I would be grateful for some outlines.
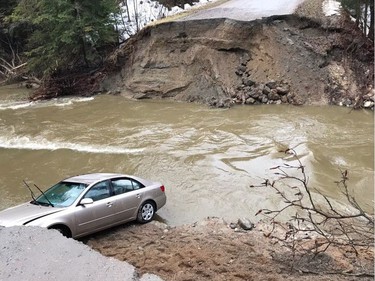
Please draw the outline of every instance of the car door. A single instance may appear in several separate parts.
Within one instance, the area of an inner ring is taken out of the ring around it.
[[[119,178],[111,180],[112,186],[116,203],[115,209],[117,222],[123,222],[134,219],[136,218],[137,212],[142,202],[143,195],[144,191],[144,186],[139,182],[129,178]]]
[[[90,198],[94,201],[92,204],[88,204],[84,206],[78,206],[75,214],[77,229],[77,234],[81,235],[85,233],[89,233],[94,232],[98,230],[103,229],[115,223],[115,198],[111,196],[110,183],[108,180],[97,183],[92,187],[91,187],[87,193],[82,198]]]

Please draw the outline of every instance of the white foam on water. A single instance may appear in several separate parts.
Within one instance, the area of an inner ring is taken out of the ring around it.
[[[51,105],[62,107],[72,105],[73,103],[86,102],[94,100],[94,97],[84,97],[80,98],[65,98],[53,99]]]
[[[7,109],[14,110],[21,109],[31,107],[44,107],[55,106],[62,107],[71,105],[75,103],[84,102],[86,102],[94,100],[94,97],[78,97],[76,98],[62,98],[54,99],[46,101],[28,102],[29,101],[8,101],[0,102],[0,110],[9,110]]]
[[[108,154],[135,154],[140,153],[145,149],[139,148],[127,148],[119,146],[95,145],[56,141],[50,141],[42,137],[38,137],[34,138],[26,136],[20,136],[6,137],[0,136],[0,148],[13,149],[38,150],[49,150],[53,151],[55,150],[66,149],[74,151],[91,153]]]
[[[34,102],[25,102],[9,101],[5,101],[7,102],[0,103],[0,110],[2,110],[13,109],[13,110],[25,108],[32,106],[36,103]]]

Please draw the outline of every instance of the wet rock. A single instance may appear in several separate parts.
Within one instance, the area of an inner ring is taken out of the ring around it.
[[[251,89],[251,87],[250,86],[245,86],[243,89],[245,90],[243,91],[249,93]]]
[[[140,100],[141,99],[147,99],[149,98],[147,94],[143,93],[138,93],[134,95],[133,98],[136,99]]]
[[[271,100],[275,101],[280,99],[280,97],[275,89],[272,89],[270,93],[268,95],[268,99]]]
[[[261,101],[263,103],[267,103],[268,101],[268,97],[265,95],[263,95]]]
[[[274,80],[272,80],[268,82],[267,81],[266,86],[269,87],[271,89],[275,89],[277,86],[277,82]]]
[[[288,103],[288,99],[286,95],[282,95],[284,96],[281,96],[281,102],[284,103]]]
[[[352,105],[352,101],[349,99],[344,99],[342,102],[343,106],[350,107]]]
[[[254,227],[254,225],[249,219],[245,218],[241,218],[239,219],[238,220],[238,226],[245,230],[252,230]]]
[[[233,91],[231,94],[231,97],[232,99],[237,97],[239,94],[238,90],[237,92]]]
[[[374,102],[372,101],[365,101],[363,105],[363,108],[370,108],[374,107]]]
[[[238,66],[235,72],[238,76],[242,76],[245,72],[246,70],[246,66],[242,65],[241,65],[239,66]]]
[[[289,92],[287,95],[288,104],[289,103],[293,104],[291,103],[293,103],[293,99],[295,95],[293,93]]]
[[[256,83],[248,77],[244,78],[243,79],[243,83],[245,86],[249,86],[250,87],[254,85]]]
[[[294,96],[292,102],[293,105],[302,105],[306,102],[305,101],[302,97],[296,96]]]
[[[241,65],[246,66],[247,64],[247,62],[249,62],[251,58],[249,54],[247,53],[245,53],[241,58]]]
[[[281,86],[277,87],[276,86],[277,93],[281,95],[285,95],[289,93],[289,87],[285,86],[281,87]]]
[[[262,90],[263,94],[268,95],[271,91],[270,87],[266,86],[263,87],[263,92]]]
[[[246,100],[245,104],[254,104],[255,103],[255,99],[251,97],[247,99]]]
[[[235,223],[230,223],[229,226],[231,229],[235,229],[237,226],[237,224]]]
[[[254,89],[253,89],[249,92],[249,96],[255,99],[259,98],[260,94],[261,96],[260,89],[256,88]]]
[[[222,99],[217,102],[216,106],[219,108],[229,108],[231,105],[231,99],[227,98],[226,99]]]

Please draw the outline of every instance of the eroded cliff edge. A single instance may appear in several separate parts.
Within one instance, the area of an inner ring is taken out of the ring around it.
[[[374,108],[374,91],[372,87],[374,81],[373,48],[372,43],[355,31],[349,20],[342,16],[340,20],[331,25],[323,24],[315,20],[295,15],[273,16],[273,17],[247,22],[243,22],[226,19],[214,19],[170,22],[148,27],[132,38],[110,58],[107,68],[111,70],[102,84],[101,91],[109,91],[133,98],[173,98],[178,100],[203,103],[219,107],[227,107],[237,103],[255,104],[266,103],[315,104],[334,104],[355,107]]]

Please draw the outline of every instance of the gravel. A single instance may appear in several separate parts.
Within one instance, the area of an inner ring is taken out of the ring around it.
[[[145,273],[140,279],[134,267],[127,263],[111,258],[105,257],[84,244],[76,240],[66,238],[56,231],[46,229],[37,227],[18,227],[0,228],[0,280],[57,280],[78,280],[83,281],[87,280],[136,281],[161,281],[161,279],[155,275]]]

